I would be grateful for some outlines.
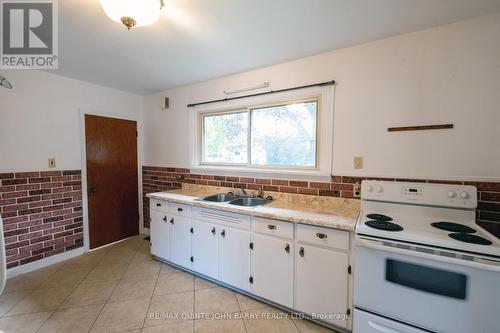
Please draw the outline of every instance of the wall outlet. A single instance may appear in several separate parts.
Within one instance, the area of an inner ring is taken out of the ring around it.
[[[354,159],[354,169],[363,169],[363,157],[361,156],[355,156]]]
[[[54,158],[49,158],[48,161],[48,167],[51,168],[55,168],[56,166],[56,159]]]

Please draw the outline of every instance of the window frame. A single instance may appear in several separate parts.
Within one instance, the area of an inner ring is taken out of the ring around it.
[[[314,96],[302,98],[282,100],[263,103],[250,104],[245,107],[230,108],[225,110],[199,111],[196,123],[198,136],[197,143],[197,152],[198,166],[240,168],[244,168],[250,171],[256,170],[293,171],[320,172],[320,147],[321,133],[320,122],[322,111],[321,95],[314,95]],[[275,165],[251,164],[252,142],[252,110],[290,105],[291,104],[306,103],[308,102],[316,102],[316,119],[315,123],[316,127],[315,157],[314,166]],[[205,117],[229,114],[234,114],[236,113],[246,113],[247,117],[247,163],[208,162],[204,161],[205,155],[205,130],[204,121]]]

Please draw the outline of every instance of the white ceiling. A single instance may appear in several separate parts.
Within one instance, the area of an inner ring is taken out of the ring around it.
[[[98,0],[59,0],[60,67],[57,74],[127,91],[143,94],[257,68],[326,51],[427,28],[493,12],[500,11],[500,0],[167,0],[167,10],[156,24],[127,31],[123,26],[108,19],[102,10]]]

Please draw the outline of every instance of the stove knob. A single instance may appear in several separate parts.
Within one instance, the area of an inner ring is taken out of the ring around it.
[[[383,192],[383,188],[380,186],[378,185],[375,187],[376,191],[376,192],[381,193]]]
[[[464,191],[461,191],[460,194],[460,198],[465,199],[467,199],[469,196],[468,192]]]
[[[372,191],[373,193],[373,189],[374,190],[372,185],[370,185],[367,187],[367,191],[371,193]]]
[[[447,195],[448,195],[449,198],[454,198],[456,195],[455,191],[448,191]]]

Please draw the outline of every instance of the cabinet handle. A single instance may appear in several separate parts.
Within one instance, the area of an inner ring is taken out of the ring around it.
[[[290,245],[287,243],[285,247],[285,252],[288,253],[290,252]]]
[[[326,239],[327,237],[327,235],[322,233],[316,233],[316,236],[321,239]]]
[[[167,222],[167,218],[166,215],[163,219],[164,222]]]
[[[170,222],[173,226],[174,222],[174,218],[171,218],[170,221]]]
[[[214,236],[216,233],[216,229],[214,226],[211,231],[211,232]]]
[[[179,208],[181,207],[177,208],[178,212],[182,212],[183,210],[183,208]]]
[[[276,226],[274,225],[268,225],[268,228],[271,230],[275,230],[276,228]]]
[[[194,234],[192,233],[194,233],[194,228],[190,228],[190,233]]]
[[[301,257],[304,257],[305,253],[305,251],[303,247],[300,247],[299,254]]]
[[[156,203],[157,208],[158,207],[161,207],[161,203]]]
[[[221,236],[224,237],[225,237],[225,230],[223,229],[221,233]]]

